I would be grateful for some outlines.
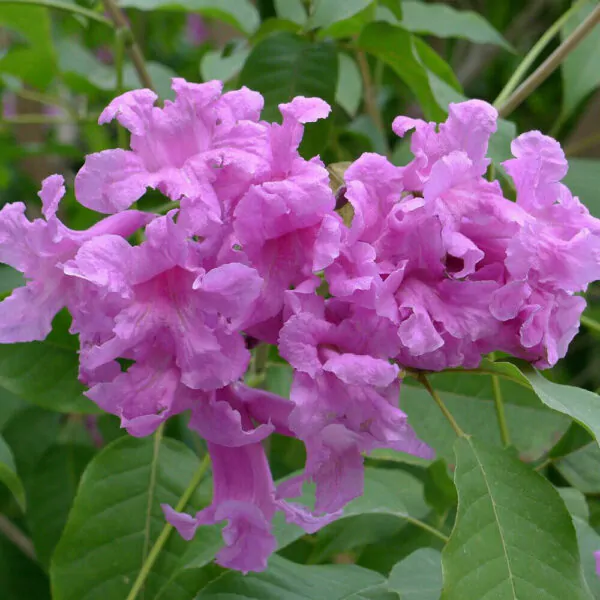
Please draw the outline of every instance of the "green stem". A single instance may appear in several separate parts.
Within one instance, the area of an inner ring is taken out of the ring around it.
[[[426,389],[434,400],[456,433],[460,437],[465,437],[465,434],[458,424],[451,413],[445,405],[438,393],[434,390],[426,376],[422,371],[418,376],[418,379]]]
[[[582,324],[589,329],[598,333],[600,333],[600,323],[584,315],[582,315],[580,319],[581,324]]]
[[[141,590],[152,568],[164,546],[173,528],[171,524],[166,524],[163,528],[160,534],[149,553],[126,599],[127,600],[134,600]],[[207,453],[200,464],[188,486],[174,509],[180,513],[186,506],[195,490],[204,477],[208,470],[210,465],[210,455]]]
[[[531,75],[503,102],[494,102],[500,116],[504,118],[516,108],[548,78],[560,65],[564,60],[585,38],[594,28],[600,20],[600,5],[598,5],[588,16]]]
[[[124,74],[124,53],[128,30],[119,27],[115,32],[114,64],[116,73],[116,84],[115,95],[120,96],[124,90],[124,84],[123,80]],[[126,135],[126,131],[124,127],[117,125],[117,143],[119,148],[126,148],[127,142]]]
[[[362,50],[356,50],[355,54],[363,82],[364,92],[364,100],[365,108],[367,113],[382,136],[385,145],[386,155],[390,155],[387,139],[387,134],[380,109],[377,102],[377,90],[372,78],[367,58],[365,54]]]
[[[114,27],[111,21],[97,12],[90,10],[73,3],[62,2],[58,0],[0,0],[0,4],[34,5],[62,11],[83,16],[110,27]]]
[[[507,424],[503,400],[499,377],[496,375],[492,375],[491,377],[496,414],[502,442],[505,447],[510,446],[510,437]]]
[[[437,529],[422,521],[418,519],[408,516],[404,516],[405,520],[410,523],[428,532],[446,543],[449,541],[449,537]]]
[[[521,62],[494,102],[494,106],[498,106],[505,102],[517,87],[524,77],[526,73],[534,62],[549,43],[559,32],[571,17],[575,13],[591,0],[578,0],[562,15],[545,32],[527,54]]]
[[[102,0],[104,6],[116,28],[127,32],[127,49],[132,62],[137,73],[140,81],[143,86],[149,89],[153,89],[153,84],[150,76],[147,70],[143,55],[136,41],[128,21],[123,12],[116,3],[115,0]]]
[[[12,124],[16,125],[35,124],[65,124],[77,122],[92,122],[98,118],[89,116],[76,118],[71,116],[67,117],[51,116],[40,114],[26,114],[22,115],[17,115],[13,117],[1,119],[0,124]]]

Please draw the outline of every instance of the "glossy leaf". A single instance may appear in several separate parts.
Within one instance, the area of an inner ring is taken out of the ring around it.
[[[20,506],[21,510],[25,511],[26,500],[24,487],[17,473],[13,456],[11,450],[2,437],[0,437],[0,482],[4,484],[12,493]]]
[[[119,5],[125,8],[136,8],[143,11],[166,10],[173,10],[198,13],[211,18],[221,20],[248,34],[252,33],[259,27],[259,13],[253,4],[248,0],[120,0]]]
[[[83,474],[77,494],[64,531],[54,554],[50,570],[54,600],[89,600],[101,597],[108,600],[126,598],[146,555],[165,525],[160,503],[175,505],[188,485],[198,465],[197,457],[180,442],[166,438],[156,445],[153,438],[140,439],[124,437],[111,444],[93,459]],[[170,584],[186,552],[196,549],[196,555],[200,556],[196,545],[208,546],[204,564],[211,560],[221,544],[218,529],[207,527],[192,543],[185,542],[178,534],[171,534],[145,585],[145,599],[154,598],[162,587]],[[182,579],[164,594],[170,600],[188,600],[196,590],[193,579]],[[191,512],[199,510],[209,499],[197,489],[186,508]]]
[[[320,97],[331,104],[335,99],[338,71],[338,63],[335,48],[329,43],[310,43],[307,39],[286,32],[273,35],[265,39],[253,48],[241,72],[239,83],[260,92],[265,97],[265,106],[262,116],[265,120],[281,120],[277,107],[279,103],[288,102],[297,95]]]
[[[458,10],[450,6],[439,3],[428,3],[406,0],[402,4],[403,15],[402,26],[409,31],[423,34],[427,34],[442,38],[459,38],[466,39],[472,42],[497,45],[512,51],[512,47],[498,31],[483,17],[475,12],[468,10]]]
[[[439,600],[442,587],[442,576],[441,553],[431,548],[423,548],[413,553],[395,566],[390,573],[388,583],[389,588],[399,593],[402,600]]]
[[[562,119],[568,118],[575,110],[583,99],[600,85],[600,73],[597,67],[600,56],[600,31],[596,28],[590,32],[578,46],[568,54],[562,64],[563,94]],[[576,14],[566,23],[561,32],[561,36],[564,41],[585,19],[596,7],[594,2],[584,4]]]
[[[94,454],[94,450],[87,446],[70,444],[52,446],[45,455],[41,458],[28,482],[28,504],[27,519],[38,559],[48,569],[54,548],[58,542],[67,519],[77,488],[79,480],[85,467]]]
[[[524,600],[555,599],[592,600],[581,572],[576,535],[571,519],[559,495],[548,481],[506,451],[490,447],[474,438],[461,438],[455,443],[456,463],[455,481],[459,496],[458,514],[452,535],[443,552],[444,586],[441,600],[481,600],[488,597],[497,600]]]
[[[268,570],[262,573],[252,573],[245,576],[240,573],[232,572],[227,573],[206,587],[196,596],[196,600],[322,600],[365,600],[370,597],[371,590],[380,586],[385,579],[379,574],[353,565],[306,566],[293,563],[277,556],[272,556]]]

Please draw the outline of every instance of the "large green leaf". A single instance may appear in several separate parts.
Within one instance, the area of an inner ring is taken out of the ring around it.
[[[211,583],[196,596],[196,600],[362,600],[370,597],[370,591],[381,586],[385,579],[380,574],[352,565],[305,566],[294,563],[277,556],[273,556],[266,571],[262,573],[253,573],[246,576],[235,572],[230,572]]]
[[[34,342],[0,346],[0,387],[17,396],[42,407],[59,412],[76,413],[97,413],[101,412],[92,401],[81,395],[85,388],[78,382],[78,356],[76,350],[58,345],[48,340],[43,342]]]
[[[299,25],[305,25],[307,20],[307,14],[302,0],[274,0],[274,6],[278,17],[298,24]]]
[[[306,39],[290,33],[282,32],[268,37],[253,48],[240,74],[240,85],[246,85],[264,95],[265,103],[263,118],[267,120],[281,120],[277,107],[279,103],[288,102],[294,97],[299,95],[319,97],[332,104],[335,98],[338,73],[338,62],[335,49],[331,43],[312,43]]]
[[[512,52],[512,47],[498,31],[482,16],[472,11],[464,10],[458,10],[452,7],[439,3],[428,3],[406,0],[402,4],[403,16],[401,24],[406,30],[423,34],[429,34],[443,38],[462,38],[478,43],[484,43],[498,45]]]
[[[413,553],[395,566],[390,573],[387,586],[400,594],[402,600],[439,600],[442,587],[441,553],[431,548],[423,548]]]
[[[91,461],[84,473],[64,531],[54,554],[50,570],[54,600],[121,600],[127,596],[145,557],[165,525],[160,503],[177,504],[198,466],[198,458],[183,444],[168,438],[156,443],[156,438],[137,439],[125,436],[109,445]],[[171,600],[189,600],[198,589],[195,578],[173,579],[186,552],[192,551],[199,557],[198,544],[206,549],[203,564],[209,562],[221,545],[219,529],[207,527],[190,544],[175,533],[171,534],[145,585],[145,599],[155,598],[163,586],[169,587],[162,597]],[[190,513],[207,504],[206,491],[195,490],[187,508]]]
[[[590,32],[578,46],[568,54],[562,64],[563,88],[563,97],[562,118],[568,118],[586,96],[600,85],[600,72],[597,66],[600,59],[600,30],[596,28]],[[584,4],[577,13],[570,18],[561,31],[561,35],[563,39],[569,36],[596,8],[596,2],[590,2]]]
[[[49,567],[52,553],[60,537],[75,495],[80,477],[85,467],[94,454],[94,450],[89,446],[67,444],[52,446],[38,463],[28,482],[28,503],[27,518],[38,560],[46,567]]]
[[[458,514],[452,535],[443,552],[444,588],[442,596],[443,600],[556,600],[590,600],[591,596],[583,579],[576,536],[572,521],[559,495],[548,481],[506,451],[492,448],[473,438],[461,438],[455,443],[456,463],[455,481],[459,496]]]
[[[512,442],[526,459],[532,460],[540,456],[551,447],[569,425],[569,419],[548,410],[532,391],[511,381],[500,380],[500,387],[503,397],[508,427]],[[430,381],[465,432],[475,434],[497,445],[501,444],[494,403],[494,392],[491,377],[486,374],[454,373],[444,373],[431,376]],[[409,421],[421,439],[434,448],[439,456],[453,463],[453,446],[456,435],[437,406],[423,388],[404,384],[400,396],[400,405],[409,417]]]
[[[22,483],[17,473],[13,456],[11,450],[2,437],[0,437],[0,482],[4,483],[14,496],[22,510],[25,511],[25,491]]]
[[[445,115],[445,109],[438,104],[432,90],[427,70],[416,53],[413,36],[403,28],[382,22],[368,24],[362,31],[357,42],[359,47],[388,65],[404,82],[416,96],[426,117],[433,120],[443,120]]]
[[[259,13],[254,5],[248,0],[120,0],[119,5],[125,8],[134,8],[145,11],[166,10],[175,10],[198,13],[213,18],[221,20],[248,34],[252,34],[258,27],[260,23]]]
[[[569,158],[569,169],[564,182],[570,189],[574,195],[578,196],[596,218],[600,218],[600,199],[597,193],[597,186],[598,174],[600,171],[600,160],[596,159],[576,158]]]

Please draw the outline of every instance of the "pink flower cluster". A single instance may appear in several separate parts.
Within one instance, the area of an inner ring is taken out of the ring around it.
[[[282,124],[260,121],[263,97],[245,88],[223,94],[220,82],[193,84],[174,79],[175,100],[159,108],[153,91],[132,91],[113,100],[100,117],[101,124],[115,119],[131,132],[131,150],[115,149],[89,155],[74,182],[78,202],[107,216],[86,232],[71,231],[55,215],[65,190],[61,176],[46,178],[41,191],[44,219],[27,220],[23,203],[8,204],[0,212],[0,260],[23,272],[28,282],[0,304],[0,343],[41,340],[49,333],[54,315],[65,306],[72,315],[72,330],[80,338],[80,376],[89,388],[87,395],[105,410],[118,416],[130,435],[146,436],[172,415],[190,410],[189,426],[206,440],[213,464],[214,494],[212,505],[192,516],[164,507],[167,519],[189,540],[199,525],[226,522],[218,563],[244,572],[263,569],[276,546],[271,523],[276,510],[311,533],[338,517],[345,504],[362,493],[363,454],[379,447],[431,457],[431,450],[415,436],[399,406],[400,366],[438,370],[456,366],[475,367],[483,354],[500,349],[546,368],[562,357],[576,331],[585,300],[575,295],[600,275],[600,225],[560,182],[568,166],[557,142],[534,131],[513,141],[513,159],[504,164],[516,187],[517,203],[506,199],[499,184],[485,180],[487,143],[497,124],[494,108],[478,100],[450,106],[449,120],[441,125],[398,117],[393,130],[401,136],[412,128],[413,162],[398,168],[379,155],[365,154],[346,171],[345,196],[355,211],[349,228],[337,214],[327,171],[319,158],[304,160],[297,151],[305,124],[327,117],[330,108],[323,100],[299,97],[281,106]],[[277,347],[295,371],[289,400],[244,384],[251,338]],[[303,440],[307,455],[304,473],[275,486],[261,442],[274,431]],[[152,187],[179,206],[162,216],[130,209]],[[315,510],[293,503],[307,480],[316,483]]]

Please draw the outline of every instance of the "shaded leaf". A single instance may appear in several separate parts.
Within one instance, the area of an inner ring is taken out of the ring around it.
[[[452,535],[443,552],[444,584],[442,600],[479,600],[492,597],[497,600],[582,599],[591,599],[581,572],[575,531],[570,517],[559,495],[548,481],[505,451],[492,448],[473,438],[461,438],[455,443],[456,465],[455,480],[459,496],[458,514]]]
[[[305,25],[308,17],[302,0],[274,0],[275,10],[279,18],[294,22],[300,25]]]
[[[387,587],[398,592],[403,600],[439,600],[442,587],[442,576],[441,553],[431,548],[423,548],[413,553],[395,566],[390,573]]]
[[[266,120],[281,120],[277,107],[279,103],[288,102],[294,97],[299,95],[319,97],[333,104],[337,84],[338,64],[335,48],[329,43],[311,43],[302,37],[282,31],[265,39],[253,48],[241,72],[239,83],[261,93],[265,99],[265,106],[262,117]]]
[[[503,395],[508,428],[514,445],[529,461],[538,458],[553,445],[569,425],[569,420],[547,409],[531,390],[510,381],[500,380],[500,387]],[[444,373],[430,376],[431,384],[440,394],[448,408],[465,432],[475,434],[498,446],[502,446],[496,416],[491,376],[466,373]],[[452,450],[456,435],[437,406],[424,389],[406,384],[401,391],[400,400],[401,408],[408,414],[410,423],[419,437],[435,449],[438,456],[444,458],[452,465],[454,455]]]
[[[567,455],[554,463],[554,465],[569,484],[586,494],[600,494],[600,449],[595,441],[594,443],[585,446],[578,450]]]
[[[82,472],[94,453],[93,449],[87,446],[70,444],[52,446],[36,466],[28,482],[28,505],[27,518],[37,556],[40,562],[47,568],[54,549],[59,540],[72,504]]]
[[[2,437],[0,437],[0,482],[4,483],[14,496],[18,503],[22,511],[25,511],[26,500],[23,485],[17,473],[13,456],[11,450]]]
[[[36,563],[26,556],[15,546],[0,534],[0,587],[3,600],[50,600],[50,592],[48,579],[41,569]]]
[[[600,160],[596,159],[578,158],[569,158],[569,169],[564,182],[570,189],[574,195],[578,196],[581,200],[595,217],[600,218],[600,199],[597,193],[597,181],[600,170]]]
[[[230,572],[211,583],[196,596],[197,600],[322,600],[358,600],[371,598],[372,589],[380,585],[385,580],[380,574],[352,565],[307,566],[296,564],[275,555],[270,559],[268,570],[262,573],[252,573],[245,576],[236,572]]]
[[[433,120],[443,120],[445,115],[444,110],[438,104],[431,88],[427,70],[420,61],[415,58],[413,46],[413,38],[411,34],[400,27],[394,26],[388,23],[376,22],[366,26],[361,33],[357,42],[359,47],[385,63],[400,77],[416,96],[426,117]]]

